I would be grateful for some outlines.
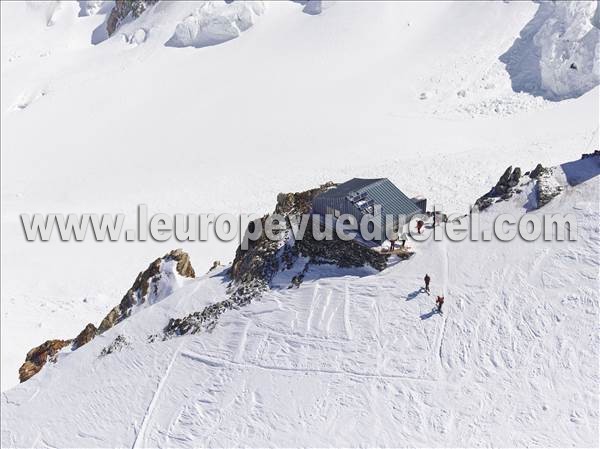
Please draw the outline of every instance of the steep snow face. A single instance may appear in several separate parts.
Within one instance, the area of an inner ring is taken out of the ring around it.
[[[162,301],[129,318],[73,353],[66,354],[27,382],[2,394],[2,446],[57,446],[61,447],[250,446],[598,446],[599,280],[599,166],[597,157],[554,168],[555,178],[561,181],[565,191],[536,213],[574,213],[579,229],[577,242],[522,241],[500,242],[415,242],[416,256],[378,273],[364,269],[341,269],[326,265],[311,268],[298,289],[285,288],[302,264],[278,274],[270,292],[248,306],[225,313],[212,332],[161,340],[161,333],[170,318],[182,316],[215,302],[225,294],[227,280],[220,271],[194,280]],[[518,215],[527,209],[525,194],[491,207]],[[432,297],[421,291],[423,274],[431,274]],[[434,312],[434,296],[445,295],[444,314]],[[491,229],[492,212],[481,216],[481,229]],[[574,180],[569,174],[572,167],[585,176]]]
[[[595,1],[567,2],[542,1],[534,18],[524,29],[519,40],[515,44],[501,59],[505,62],[513,80],[513,86],[516,91],[525,91],[554,100],[578,97],[600,84],[600,30],[594,17],[598,17],[599,4]]]

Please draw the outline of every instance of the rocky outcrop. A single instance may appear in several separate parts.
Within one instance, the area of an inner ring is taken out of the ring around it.
[[[28,352],[25,363],[19,369],[19,377],[22,382],[39,372],[47,360],[52,360],[59,350],[72,343],[71,349],[75,350],[86,344],[98,335],[109,329],[119,322],[131,315],[133,308],[148,301],[153,302],[159,301],[172,292],[174,288],[173,283],[177,281],[172,276],[177,275],[183,278],[195,278],[195,273],[187,253],[180,249],[175,249],[164,256],[153,261],[145,271],[140,272],[132,286],[123,297],[120,303],[110,311],[97,328],[92,323],[88,323],[86,327],[73,340],[49,340]],[[118,341],[114,344],[122,347],[122,341]],[[105,348],[106,351],[112,352]]]
[[[319,241],[315,240],[312,234],[307,232],[302,240],[299,240],[296,245],[301,256],[309,257],[311,264],[321,264],[325,263],[334,264],[342,268],[359,267],[368,265],[380,271],[386,268],[389,255],[378,253],[353,241],[343,241],[334,235],[334,240],[325,240]],[[312,223],[308,223],[308,229],[312,229]]]
[[[492,204],[498,201],[501,201],[509,199],[517,189],[516,188],[519,184],[522,175],[520,167],[515,167],[509,166],[500,178],[495,186],[486,194],[476,200],[475,205],[479,210],[483,210],[487,208]]]
[[[334,183],[329,182],[317,188],[298,193],[280,193],[277,198],[277,202],[274,213],[282,215],[286,218],[286,231],[281,232],[281,240],[275,241],[268,238],[264,231],[258,239],[249,242],[247,251],[238,246],[230,272],[232,280],[237,283],[256,281],[268,284],[272,278],[279,270],[281,261],[278,256],[282,247],[290,246],[290,238],[291,224],[289,220],[311,211],[312,201],[316,195],[332,187]],[[259,220],[263,230],[268,215],[266,215]],[[258,223],[249,223],[249,232],[254,232],[254,227]]]
[[[600,150],[595,150],[594,152],[590,153],[585,153],[581,155],[581,160],[594,157],[600,157]],[[597,14],[600,18],[600,6],[597,11]]]
[[[479,210],[484,210],[496,202],[506,200],[512,197],[514,193],[520,193],[523,186],[530,185],[533,191],[533,196],[530,196],[529,201],[525,208],[532,209],[539,209],[547,204],[564,190],[564,187],[555,176],[555,172],[556,168],[546,167],[539,163],[532,171],[523,174],[529,178],[522,179],[521,170],[517,166],[513,171],[512,167],[508,167],[495,186],[486,194],[476,200],[475,205]],[[582,155],[582,159],[600,155],[598,151]]]
[[[91,341],[97,334],[97,330],[96,326],[89,322],[86,327],[81,331],[73,341],[72,349],[75,350]]]
[[[540,163],[536,168],[537,172],[532,177],[536,183],[534,189],[536,202],[535,207],[537,209],[546,205],[563,191],[563,186],[561,186],[553,175],[552,169],[541,167]],[[542,169],[537,170],[539,166]]]
[[[268,285],[276,273],[282,269],[290,268],[299,255],[309,257],[312,262],[334,264],[340,267],[357,267],[369,265],[379,270],[385,269],[388,256],[379,254],[352,241],[344,241],[334,236],[333,240],[316,241],[312,235],[312,221],[309,222],[302,240],[295,241],[292,237],[292,221],[299,221],[301,216],[311,212],[313,199],[320,193],[334,186],[331,181],[314,189],[295,193],[280,193],[277,198],[277,202],[274,213],[281,215],[286,219],[285,230],[280,231],[281,240],[270,240],[264,232],[257,240],[249,242],[249,248],[245,251],[239,246],[230,272],[232,280],[238,283],[244,283],[250,281],[259,281]],[[260,223],[263,229],[267,215],[260,219]],[[248,230],[252,232],[257,224],[251,223]]]
[[[136,18],[140,16],[148,7],[158,2],[158,0],[116,0],[113,8],[111,11],[107,20],[106,26],[109,37],[115,32],[127,17]]]
[[[541,175],[542,176],[548,174],[549,170],[549,169],[543,167],[541,163],[538,163],[534,169],[529,173],[529,177],[532,179],[539,179]]]
[[[219,260],[215,260],[212,265],[209,269],[208,272],[212,272],[213,271],[219,267],[221,266],[221,262]]]
[[[111,354],[115,352],[118,352],[125,348],[130,347],[130,343],[124,335],[117,335],[117,337],[107,346],[101,351],[100,356],[101,357]]]
[[[20,382],[24,382],[39,372],[48,361],[54,361],[57,354],[60,350],[71,343],[71,340],[63,340],[56,339],[52,340],[49,340],[38,346],[30,350],[27,354],[25,361],[19,370],[19,376]]]
[[[132,286],[123,297],[120,303],[111,310],[102,321],[98,328],[98,333],[102,333],[109,329],[130,315],[134,306],[142,304],[150,300],[151,303],[158,301],[167,295],[171,293],[172,289],[168,285],[164,288],[165,278],[171,275],[167,267],[175,263],[175,270],[177,274],[185,278],[195,278],[195,273],[190,261],[188,254],[180,249],[172,251],[164,256],[153,261],[145,271],[140,272]],[[168,279],[165,283],[169,284]]]
[[[187,334],[194,334],[200,331],[211,331],[215,326],[220,316],[226,311],[234,308],[234,302],[230,300],[224,300],[206,307],[202,311],[192,313],[181,319],[171,319],[164,330],[165,338]]]

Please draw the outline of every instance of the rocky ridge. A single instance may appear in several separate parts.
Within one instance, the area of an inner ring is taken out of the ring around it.
[[[25,362],[23,364],[19,369],[19,377],[21,382],[24,382],[40,371],[47,361],[54,361],[59,351],[70,344],[73,340],[65,340],[55,339],[53,340],[49,340],[38,346],[32,349],[27,353]]]
[[[509,166],[500,178],[495,186],[487,193],[476,200],[475,207],[480,211],[486,209],[495,203],[508,200],[515,194],[521,193],[523,188],[531,181],[535,182],[534,190],[535,194],[535,202],[532,208],[537,209],[545,205],[553,198],[561,193],[562,187],[552,178],[553,169],[544,167],[540,164],[537,164],[533,171],[522,174],[520,167],[515,167]]]
[[[94,324],[90,323],[73,339],[63,340],[49,340],[29,351],[23,364],[19,370],[19,380],[24,382],[40,371],[48,361],[55,362],[57,354],[71,344],[70,350],[75,350],[86,344],[98,335],[104,332],[131,315],[135,307],[143,304],[150,300],[156,302],[167,296],[176,286],[176,276],[183,278],[195,278],[195,273],[190,261],[188,254],[180,249],[175,249],[164,256],[153,261],[145,271],[139,273],[131,288],[127,291],[120,303],[109,312],[97,328]]]
[[[480,211],[486,209],[495,203],[508,200],[515,194],[521,193],[525,187],[533,183],[532,189],[533,195],[528,204],[527,207],[531,209],[538,209],[544,206],[564,191],[564,187],[557,177],[558,172],[561,171],[560,167],[545,167],[539,162],[534,169],[523,174],[520,168],[509,166],[505,171],[496,184],[490,191],[476,200],[475,207]],[[598,158],[600,161],[600,150],[596,150],[591,153],[582,154],[580,160],[591,158]]]
[[[113,8],[110,13],[106,23],[106,28],[109,36],[112,36],[114,33],[129,16],[134,19],[140,16],[146,9],[159,1],[160,0],[116,0]]]
[[[130,316],[135,306],[143,304],[148,301],[152,302],[156,302],[160,300],[170,293],[170,288],[165,291],[161,291],[161,285],[165,280],[168,285],[169,281],[170,270],[165,265],[169,262],[175,262],[175,272],[180,276],[186,278],[195,278],[195,272],[190,262],[188,254],[181,249],[177,249],[152,262],[147,269],[139,274],[132,286],[123,297],[120,303],[109,312],[99,325],[98,332],[102,333],[129,316]]]

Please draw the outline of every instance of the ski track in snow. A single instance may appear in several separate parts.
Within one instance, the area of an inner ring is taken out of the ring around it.
[[[352,329],[350,321],[350,314],[349,310],[350,306],[350,302],[348,290],[348,283],[347,280],[344,284],[344,328],[347,340],[352,340],[353,336]]]
[[[231,360],[188,352],[182,352],[181,356],[186,357],[195,361],[200,362],[214,368],[220,368],[225,366],[229,366],[254,369],[277,372],[306,373],[311,373],[338,376],[353,376],[358,378],[373,379],[404,379],[414,381],[434,382],[439,379],[429,379],[417,377],[393,374],[386,374],[352,371],[332,370],[313,368],[299,368],[285,367],[252,363],[241,363]]]
[[[132,449],[141,447],[143,448],[148,447],[146,440],[146,433],[148,424],[152,417],[154,410],[162,392],[164,385],[168,380],[172,369],[185,343],[184,339],[174,351],[164,373],[160,377],[159,381],[142,419],[141,424],[133,442]]]

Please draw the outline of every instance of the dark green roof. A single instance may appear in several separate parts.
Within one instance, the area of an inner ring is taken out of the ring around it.
[[[352,193],[362,193],[364,189],[376,183],[386,180],[386,178],[368,179],[354,178],[339,185],[322,193],[317,197],[322,198],[334,198],[345,197]]]
[[[381,205],[383,214],[404,215],[411,215],[421,212],[419,208],[387,178],[368,179],[354,178],[316,196],[318,200],[324,200],[338,198],[346,198],[353,203],[367,202],[374,204]]]

